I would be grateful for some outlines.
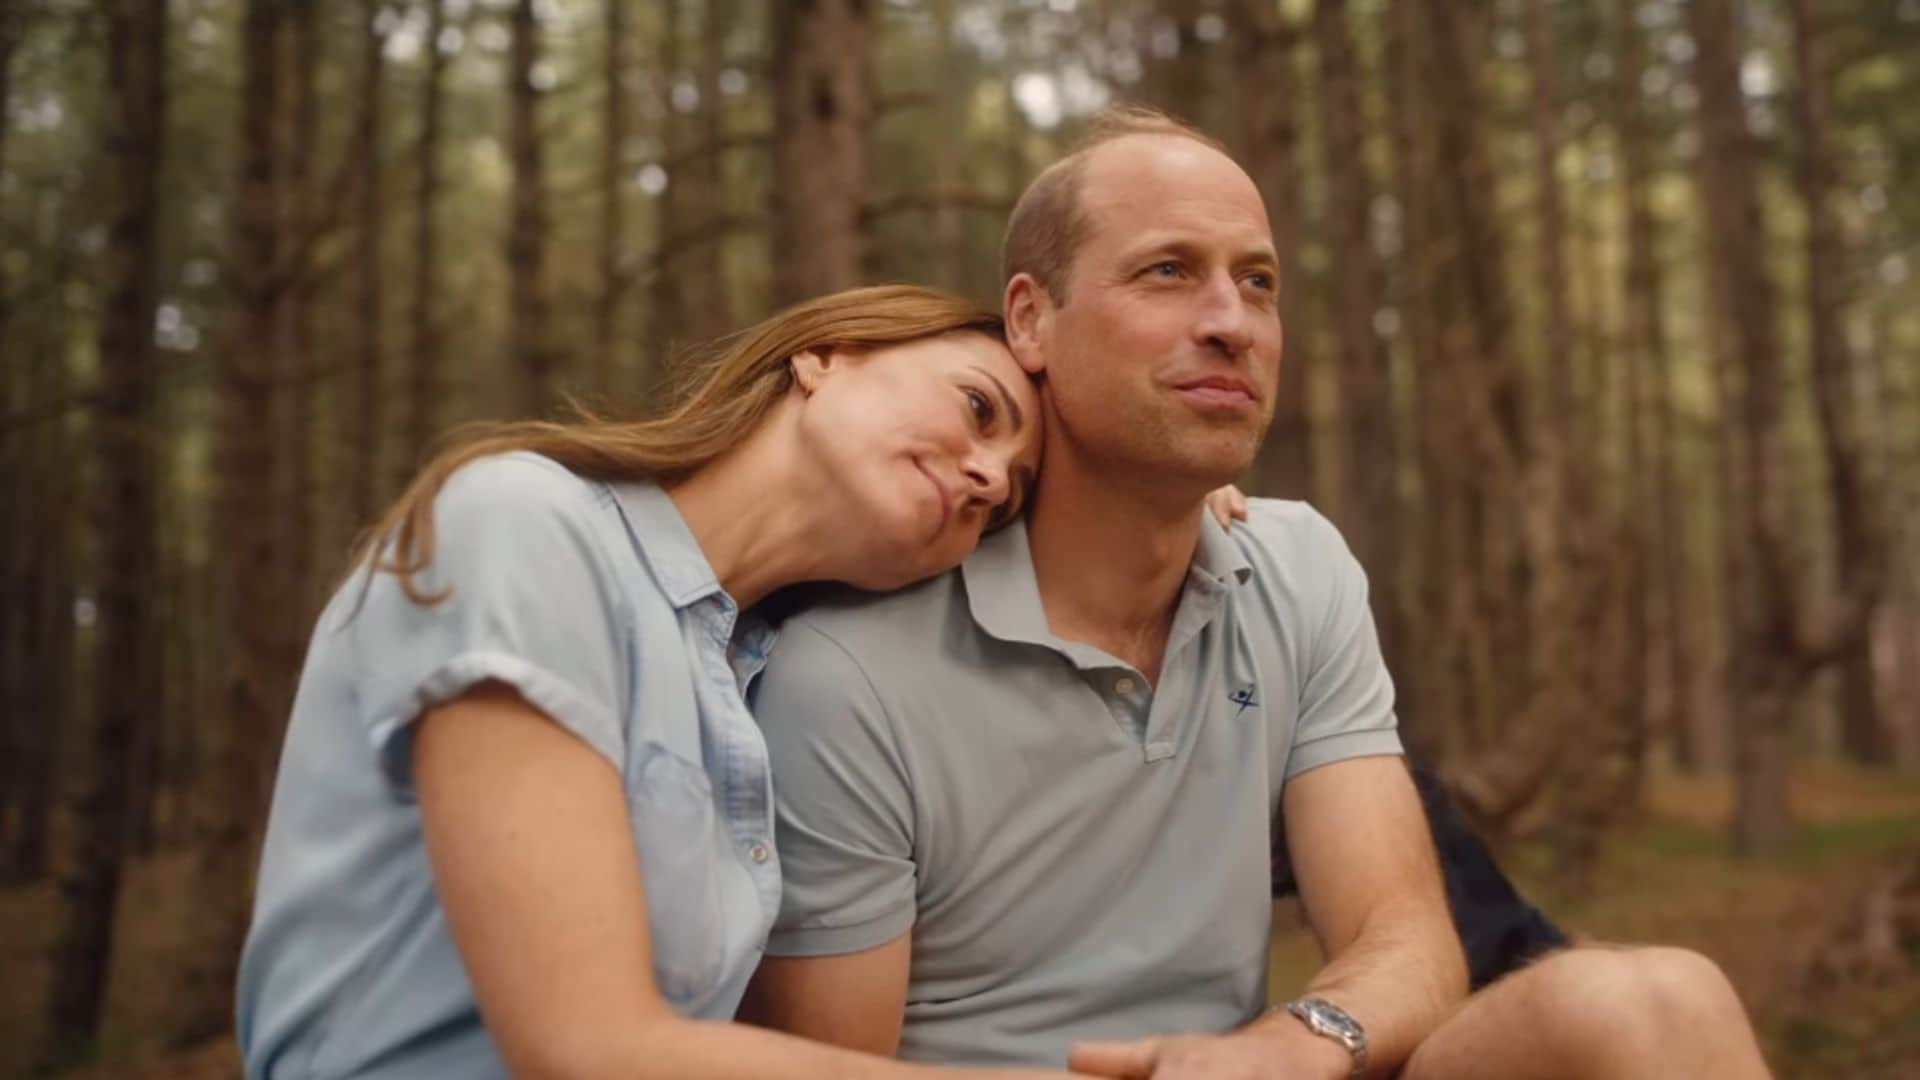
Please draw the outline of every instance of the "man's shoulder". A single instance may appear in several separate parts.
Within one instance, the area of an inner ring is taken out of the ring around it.
[[[1279,583],[1293,589],[1303,588],[1341,570],[1352,556],[1336,526],[1307,502],[1267,498],[1249,498],[1247,520],[1235,523],[1228,534],[1254,569],[1256,577],[1266,583]]]
[[[893,668],[905,656],[924,654],[947,621],[953,603],[959,599],[958,571],[951,571],[901,589],[883,593],[869,592],[835,584],[812,587],[793,599],[794,609],[782,619],[780,640],[772,655],[771,664],[816,658],[823,653],[843,653],[845,661],[863,669]]]

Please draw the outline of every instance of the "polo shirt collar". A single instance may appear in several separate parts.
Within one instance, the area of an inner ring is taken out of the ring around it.
[[[961,570],[971,614],[978,626],[1000,640],[1041,645],[1074,655],[1081,651],[1097,652],[1088,647],[1054,637],[1048,624],[1033,567],[1026,523],[1023,519],[984,539]],[[1249,580],[1254,570],[1242,551],[1209,512],[1204,514],[1197,548],[1187,576],[1188,588],[1215,602],[1204,605],[1211,611],[1229,590]]]

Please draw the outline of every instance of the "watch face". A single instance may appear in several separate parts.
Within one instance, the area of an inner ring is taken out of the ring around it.
[[[1364,1030],[1347,1013],[1330,1003],[1317,999],[1310,999],[1295,1003],[1293,1010],[1315,1030],[1335,1038],[1351,1046],[1364,1040]]]
[[[1332,1009],[1322,1008],[1316,1010],[1316,1019],[1334,1033],[1345,1039],[1358,1039],[1362,1034],[1359,1025],[1348,1016]]]

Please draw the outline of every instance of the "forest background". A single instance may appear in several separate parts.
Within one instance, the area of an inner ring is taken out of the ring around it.
[[[1406,734],[1541,902],[1578,933],[1693,944],[1735,974],[1783,1075],[1894,1075],[1920,1059],[1920,183],[1920,0],[39,0],[0,1],[0,1071],[77,1066],[103,1076],[231,1074],[231,985],[272,773],[307,633],[353,538],[448,428],[474,418],[555,414],[569,398],[621,416],[658,406],[686,349],[810,294],[887,279],[945,285],[998,305],[997,242],[1012,198],[1102,104],[1139,101],[1189,119],[1229,144],[1265,193],[1283,260],[1287,351],[1280,413],[1247,490],[1314,501],[1339,523],[1367,568]],[[1303,937],[1281,935],[1274,978],[1298,980],[1314,963]]]

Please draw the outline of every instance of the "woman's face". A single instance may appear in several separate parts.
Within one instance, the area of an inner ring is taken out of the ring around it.
[[[1032,484],[1040,450],[1040,401],[1029,379],[1000,342],[977,332],[959,332],[863,351],[807,351],[793,357],[796,379],[805,397],[802,424],[807,453],[825,466],[846,507],[852,543],[841,579],[870,590],[895,588],[954,568],[974,549],[983,533],[1019,515]]]

